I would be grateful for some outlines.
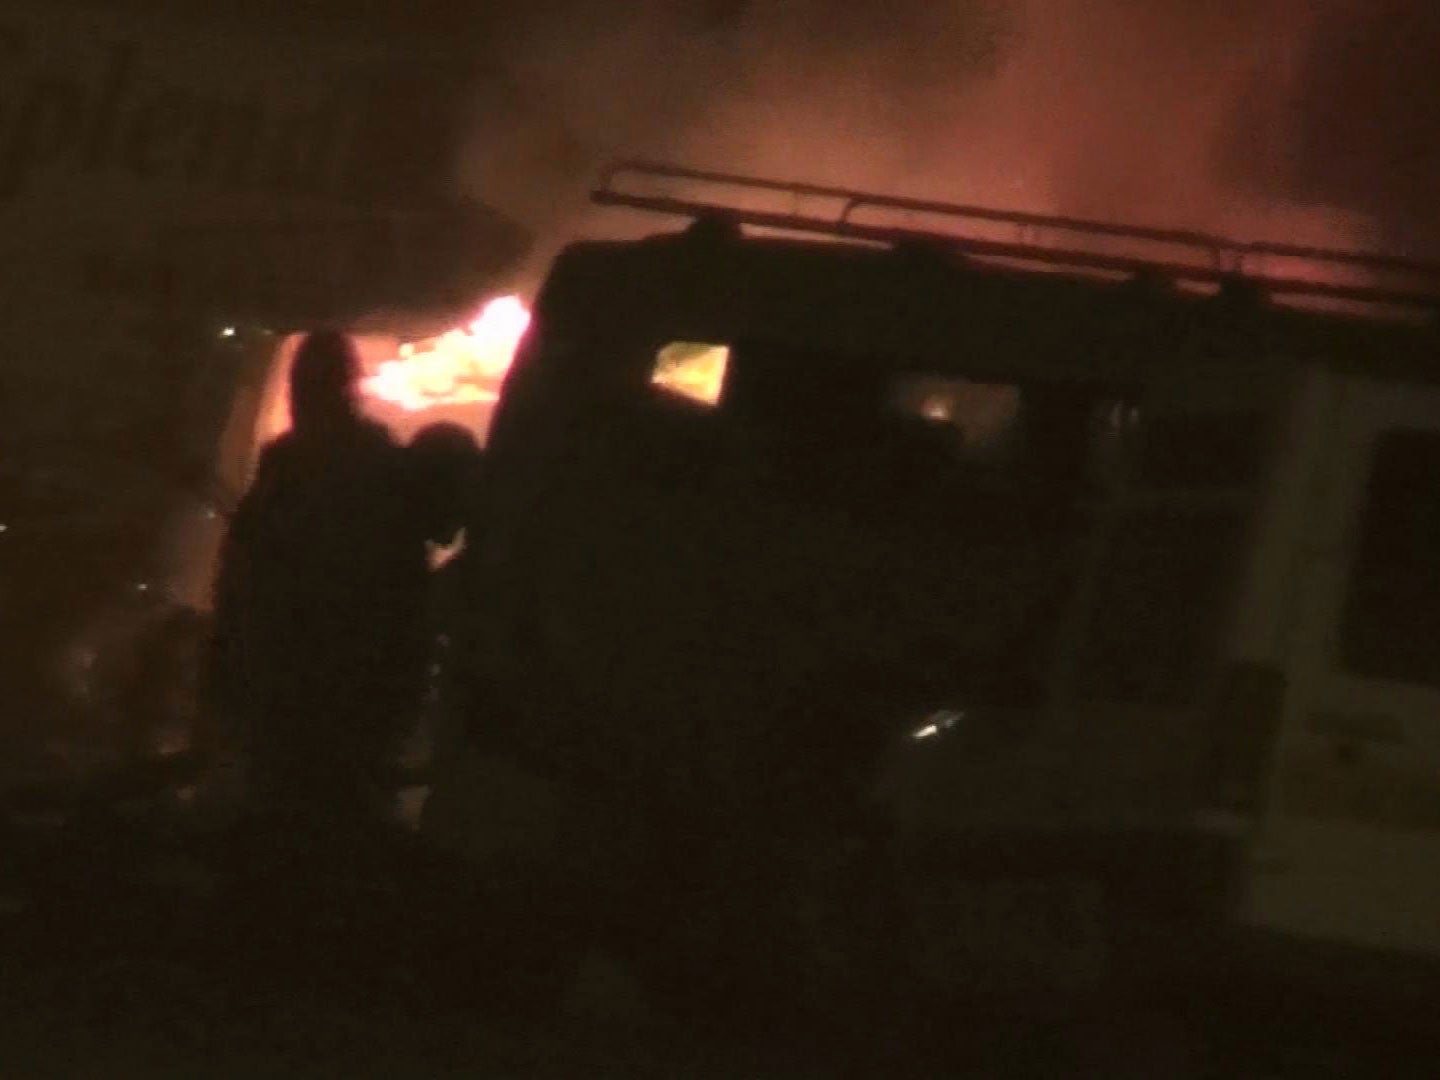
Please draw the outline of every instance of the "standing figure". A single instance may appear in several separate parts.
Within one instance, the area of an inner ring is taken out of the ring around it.
[[[253,484],[237,510],[221,554],[209,680],[213,702],[241,724],[248,737],[257,792],[264,800],[289,809],[345,818],[375,810],[396,752],[399,733],[418,710],[424,685],[426,580],[425,529],[404,453],[384,428],[360,415],[356,392],[360,369],[354,345],[343,333],[310,333],[297,351],[289,381],[292,428],[264,449]]]

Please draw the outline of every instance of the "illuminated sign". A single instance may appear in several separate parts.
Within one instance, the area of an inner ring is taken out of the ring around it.
[[[420,79],[399,60],[316,58],[308,71],[276,76],[271,65],[246,81],[247,57],[227,57],[224,80],[206,79],[183,49],[150,49],[147,41],[93,29],[57,50],[53,29],[8,15],[0,20],[0,206],[38,189],[52,176],[77,175],[213,191],[269,192],[337,199],[362,197],[444,178],[443,159],[453,152],[457,94],[442,65],[431,65]],[[195,34],[196,52],[224,52],[225,38]]]

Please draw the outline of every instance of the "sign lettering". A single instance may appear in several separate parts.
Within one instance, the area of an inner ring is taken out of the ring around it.
[[[202,88],[185,84],[150,64],[137,40],[113,40],[84,55],[85,62],[61,65],[52,57],[41,58],[29,31],[20,25],[0,25],[0,204],[10,204],[44,184],[47,176],[72,175],[127,178],[149,184],[172,184],[218,191],[255,191],[338,198],[352,197],[388,183],[375,166],[422,157],[429,166],[450,149],[446,142],[445,89],[440,80],[420,91],[434,96],[429,108],[388,89],[396,73],[354,65],[327,78],[325,90],[271,98],[241,87]],[[384,112],[413,109],[424,121],[397,125]],[[383,149],[365,145],[382,131],[399,139]]]

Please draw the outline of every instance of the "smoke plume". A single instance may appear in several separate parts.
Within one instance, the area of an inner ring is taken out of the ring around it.
[[[498,34],[490,51],[513,89],[504,102],[481,102],[464,169],[466,184],[527,220],[555,242],[579,232],[651,231],[656,222],[585,209],[586,190],[604,160],[632,153],[729,171],[918,196],[1220,232],[1234,237],[1369,248],[1393,243],[1395,228],[1381,199],[1369,197],[1365,179],[1319,184],[1317,162],[1345,156],[1318,137],[1316,61],[1368,8],[1358,0],[1258,0],[1244,5],[1197,4],[1187,0],[913,0],[885,5],[796,0],[784,4],[644,1],[611,12],[595,5],[550,4]]]

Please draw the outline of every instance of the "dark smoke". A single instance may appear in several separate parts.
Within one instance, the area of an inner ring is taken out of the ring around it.
[[[1317,23],[1313,42],[1297,75],[1293,133],[1287,158],[1263,154],[1260,135],[1246,116],[1238,118],[1230,169],[1237,182],[1259,190],[1284,191],[1292,199],[1313,205],[1346,208],[1375,220],[1388,250],[1440,259],[1440,73],[1440,7],[1427,0],[1373,0],[1368,5],[1328,3]],[[1271,168],[1255,167],[1269,157]]]
[[[645,0],[616,12],[589,5],[552,4],[497,32],[490,54],[513,88],[506,101],[479,102],[465,170],[466,183],[558,239],[578,231],[652,230],[658,223],[585,211],[586,188],[605,159],[635,153],[720,169],[961,201],[1216,231],[1238,237],[1361,247],[1394,246],[1406,216],[1421,213],[1436,151],[1398,104],[1407,93],[1437,97],[1433,88],[1390,70],[1396,36],[1407,32],[1370,9],[1401,9],[1400,0],[1258,0],[1245,4],[1202,4],[1187,0],[912,0],[884,5],[797,0],[781,5],[717,0],[680,4]],[[1380,164],[1421,143],[1405,171]],[[1345,124],[1332,125],[1336,99],[1344,104]],[[1434,13],[1413,15],[1414,24],[1436,24]]]

